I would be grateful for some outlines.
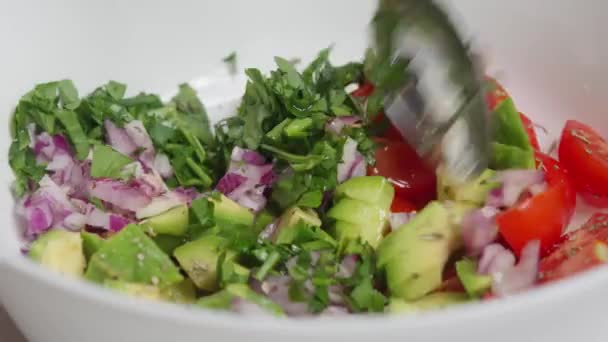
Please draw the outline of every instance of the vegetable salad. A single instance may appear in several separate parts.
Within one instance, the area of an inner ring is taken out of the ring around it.
[[[49,268],[133,296],[248,314],[287,316],[336,315],[385,312],[408,313],[515,294],[608,261],[608,216],[597,213],[578,231],[562,236],[575,210],[577,192],[596,206],[606,206],[606,142],[592,128],[576,121],[567,122],[559,147],[559,161],[540,151],[533,123],[518,111],[508,93],[494,79],[487,78],[487,102],[493,116],[491,169],[464,185],[425,164],[382,113],[387,68],[370,50],[363,61],[336,66],[330,62],[327,48],[299,72],[295,62],[276,57],[276,69],[265,75],[257,69],[245,69],[248,80],[238,112],[211,128],[205,108],[192,88],[184,83],[169,103],[154,94],[127,96],[126,86],[113,80],[82,97],[70,79],[40,84],[22,97],[15,110],[11,130],[10,164],[15,174],[16,211],[24,222],[27,256]],[[232,64],[237,55],[225,59]]]

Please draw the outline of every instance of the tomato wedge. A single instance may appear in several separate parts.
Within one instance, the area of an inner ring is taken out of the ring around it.
[[[367,174],[384,176],[393,184],[397,196],[409,201],[418,208],[422,207],[432,200],[436,198],[436,179],[435,172],[421,159],[410,145],[402,141],[393,141],[386,139],[378,138],[379,147],[376,151],[376,165],[368,167]]]
[[[365,82],[359,86],[360,87],[351,93],[351,94],[356,97],[367,97],[371,95],[374,90],[374,87],[372,83],[368,82]]]
[[[539,267],[541,283],[557,280],[589,269],[595,266],[608,262],[608,214],[600,213],[596,213],[579,229],[564,236],[562,244],[561,242],[552,253],[541,260]]]
[[[396,213],[408,213],[417,211],[417,207],[412,203],[406,199],[400,196],[395,196],[392,203],[390,208],[391,212]]]
[[[547,186],[545,190],[523,200],[517,205],[497,215],[496,218],[499,229],[501,235],[514,252],[518,255],[523,247],[531,240],[541,240],[541,252],[546,255],[560,239],[562,233],[570,221],[574,212],[576,201],[575,195],[566,172],[555,159],[536,151],[536,156],[540,169],[544,170]]]
[[[492,111],[496,109],[501,103],[511,97],[508,93],[500,84],[500,83],[493,78],[489,77],[486,77],[486,81],[488,85],[488,90],[486,94],[486,101],[488,108]],[[535,150],[540,150],[540,147],[533,123],[525,114],[519,113],[522,122],[526,130],[529,139],[532,146]]]
[[[608,207],[608,143],[594,129],[589,126],[574,120],[567,121],[562,134],[559,146],[559,159],[567,170],[571,173],[574,185],[576,189],[586,201],[593,205],[600,207]]]

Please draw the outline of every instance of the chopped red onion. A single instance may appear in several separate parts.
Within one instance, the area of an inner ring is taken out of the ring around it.
[[[76,212],[69,214],[63,221],[63,226],[67,229],[73,231],[77,231],[81,229],[85,226],[87,218],[86,216],[80,213]]]
[[[357,116],[341,116],[333,119],[327,122],[325,126],[325,131],[333,133],[339,135],[345,127],[355,127],[361,124],[361,118]]]
[[[108,230],[110,225],[109,218],[109,214],[99,209],[90,203],[86,212],[86,224],[93,227],[102,228]]]
[[[272,223],[269,224],[260,232],[259,237],[261,239],[272,240],[275,233],[276,233],[278,226],[279,219],[275,219]]]
[[[231,154],[231,160],[237,162],[244,162],[248,164],[261,166],[265,164],[266,160],[262,155],[255,151],[241,148],[237,146],[235,146]]]
[[[498,173],[497,178],[502,184],[502,202],[500,206],[509,207],[513,206],[519,199],[522,193],[524,193],[530,187],[537,184],[542,184],[544,181],[544,172],[537,170],[506,170]],[[492,195],[495,196],[496,192]],[[492,204],[498,204],[497,202]]]
[[[147,173],[143,171],[143,167],[137,167],[135,171],[135,179],[133,183],[135,185],[145,194],[149,197],[156,197],[168,190],[168,188],[160,175],[154,169],[150,169]],[[137,164],[141,166],[138,162]]]
[[[505,271],[515,265],[516,259],[512,252],[511,252],[498,243],[487,245],[484,249],[478,263],[478,273],[483,274],[491,274]]]
[[[339,278],[345,278],[343,279],[351,278],[355,272],[358,261],[358,256],[353,254],[344,257],[338,268],[338,272],[336,273],[336,277]]]
[[[294,302],[290,300],[289,291],[291,280],[288,276],[275,276],[271,277],[268,277],[261,285],[262,292],[270,299],[282,307],[285,313],[289,316],[305,316],[310,315],[308,308],[308,304],[305,302]]]
[[[123,228],[130,223],[130,220],[124,217],[117,215],[113,214],[109,216],[109,230],[113,232],[117,232],[121,230]]]
[[[152,199],[147,205],[136,210],[135,215],[137,219],[142,219],[158,215],[171,209],[176,207],[188,203],[183,197],[172,192],[168,192]]]
[[[343,147],[342,161],[338,164],[337,173],[337,180],[341,183],[353,177],[353,173],[361,174],[365,175],[365,162],[363,156],[358,152],[357,147],[357,142],[348,137]]]
[[[472,256],[478,255],[483,251],[485,247],[493,243],[498,235],[498,230],[494,218],[497,212],[493,207],[485,207],[480,209],[476,209],[469,212],[463,217],[462,224],[462,233],[464,244],[468,254]]]
[[[231,193],[234,190],[243,184],[247,179],[246,177],[239,174],[229,172],[224,175],[219,181],[216,187],[216,190],[222,193],[227,194]]]
[[[500,296],[506,296],[518,293],[531,287],[534,285],[538,278],[538,268],[540,249],[540,241],[536,240],[529,242],[522,250],[518,264],[502,272],[492,273],[493,280],[492,289],[494,294]]]
[[[104,125],[106,132],[106,139],[109,144],[117,151],[126,155],[131,155],[137,150],[137,146],[131,139],[127,133],[125,129],[117,127],[111,120],[105,120]]]
[[[164,179],[169,178],[173,176],[174,172],[168,157],[164,154],[162,153],[158,153],[160,154],[157,154],[154,160],[153,167]]]
[[[391,231],[394,231],[410,221],[416,214],[415,212],[412,212],[408,213],[390,213],[389,216],[389,222],[391,229]]]
[[[110,203],[125,210],[136,211],[146,206],[151,202],[151,198],[144,193],[139,187],[127,184],[121,181],[109,179],[91,181],[88,188],[89,195]]]

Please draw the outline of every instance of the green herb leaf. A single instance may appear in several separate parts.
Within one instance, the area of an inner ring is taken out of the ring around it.
[[[116,151],[111,147],[107,145],[95,145],[93,152],[93,156],[91,168],[91,176],[95,178],[105,178],[120,179],[124,177],[122,170],[127,164],[134,163],[132,159]]]
[[[85,159],[88,155],[90,146],[88,139],[78,119],[77,115],[74,111],[64,110],[60,110],[55,113],[57,119],[61,122],[67,133],[67,134],[75,148],[77,158],[81,160]]]

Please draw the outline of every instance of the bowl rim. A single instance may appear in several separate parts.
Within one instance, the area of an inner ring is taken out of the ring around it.
[[[157,302],[128,296],[79,279],[66,277],[47,269],[23,256],[18,256],[7,261],[0,261],[0,268],[7,267],[45,285],[64,292],[68,296],[76,296],[81,299],[95,302],[110,309],[161,320],[174,321],[184,324],[218,327],[227,327],[244,331],[263,333],[294,333],[308,335],[343,336],[381,331],[385,332],[409,329],[416,330],[471,320],[478,322],[490,319],[497,314],[514,314],[535,307],[566,300],[588,290],[593,286],[598,287],[608,283],[608,265],[599,267],[581,274],[520,293],[510,297],[483,302],[472,303],[411,315],[392,315],[388,314],[368,315],[352,315],[333,317],[317,317],[288,319],[271,316],[245,316],[230,312],[215,311],[165,302]]]

